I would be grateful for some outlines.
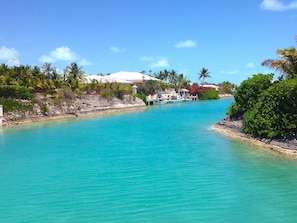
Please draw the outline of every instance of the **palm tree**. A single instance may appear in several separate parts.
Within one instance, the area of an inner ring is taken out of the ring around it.
[[[163,74],[164,72],[164,80],[167,82],[165,83],[169,83],[169,79],[170,73],[167,69],[164,69]]]
[[[64,71],[64,80],[65,78],[65,81],[67,76],[67,81],[71,88],[73,90],[77,89],[79,84],[79,81],[83,80],[84,76],[84,71],[82,71],[82,67],[78,67],[78,66],[74,61],[69,67],[68,65]]]
[[[205,79],[208,78],[212,77],[209,75],[211,73],[207,70],[209,69],[203,68],[199,71],[201,72],[197,74],[199,75],[198,78],[200,81],[201,79],[201,83],[204,84],[205,83]]]
[[[183,88],[187,88],[190,82],[191,81],[187,80],[186,76],[185,78],[183,74],[179,74],[177,77],[177,85],[178,89]]]
[[[174,85],[172,86],[176,86],[177,78],[177,72],[175,70],[171,70],[169,73],[168,78],[169,84]]]
[[[9,85],[10,82],[12,78],[11,79],[10,73],[10,69],[6,64],[2,63],[0,66],[0,85]]]
[[[279,71],[281,75],[280,78],[293,78],[297,76],[297,52],[296,48],[292,47],[288,49],[278,50],[276,52],[280,57],[280,59],[275,59],[277,60],[272,59],[268,59],[262,62],[262,66],[266,66],[270,68],[274,68],[275,70]]]
[[[51,63],[45,63],[42,67],[42,71],[47,78],[52,79],[55,68],[53,68],[51,67]]]

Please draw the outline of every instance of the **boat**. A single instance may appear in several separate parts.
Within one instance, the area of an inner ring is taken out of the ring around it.
[[[171,98],[170,101],[169,99],[167,103],[175,103],[184,102],[187,100],[182,97],[174,97],[176,98]]]
[[[162,99],[157,101],[156,102],[155,100],[154,105],[161,105],[169,103],[168,102],[168,100],[163,99],[165,100]]]

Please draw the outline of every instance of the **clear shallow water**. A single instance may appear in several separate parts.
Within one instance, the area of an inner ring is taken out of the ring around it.
[[[224,117],[227,108],[233,100],[194,102],[151,107],[146,111],[128,113],[103,117],[96,117],[33,125],[0,130],[0,222],[147,222],[297,222],[297,160],[279,157],[270,152],[244,144],[236,142],[210,130],[210,126]]]

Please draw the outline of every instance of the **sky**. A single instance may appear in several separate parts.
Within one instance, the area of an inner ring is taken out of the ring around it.
[[[205,80],[211,83],[220,83],[227,80],[237,85],[254,74],[263,73],[275,73],[275,71],[260,65],[266,59],[277,59],[276,50],[297,46],[295,39],[297,33],[297,0],[144,0],[43,0],[1,0],[0,27],[0,62],[11,66],[26,65],[42,67],[43,63],[49,63],[60,72],[73,62],[77,63],[87,75],[100,73],[105,74],[123,71],[154,73],[166,69],[182,74],[193,82],[199,82],[198,78],[201,68],[207,68],[211,77]]]

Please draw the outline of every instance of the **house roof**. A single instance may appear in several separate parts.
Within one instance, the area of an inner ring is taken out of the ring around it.
[[[107,77],[114,78],[118,78],[133,82],[134,83],[141,83],[145,80],[153,80],[160,81],[160,80],[154,77],[149,76],[145,74],[138,72],[130,72],[123,71],[115,73],[114,73],[107,76]]]
[[[114,77],[107,76],[91,75],[90,75],[85,77],[87,82],[87,83],[91,83],[92,80],[97,80],[98,82],[105,83],[111,83],[113,82],[125,84],[133,84],[133,82],[123,79]]]

